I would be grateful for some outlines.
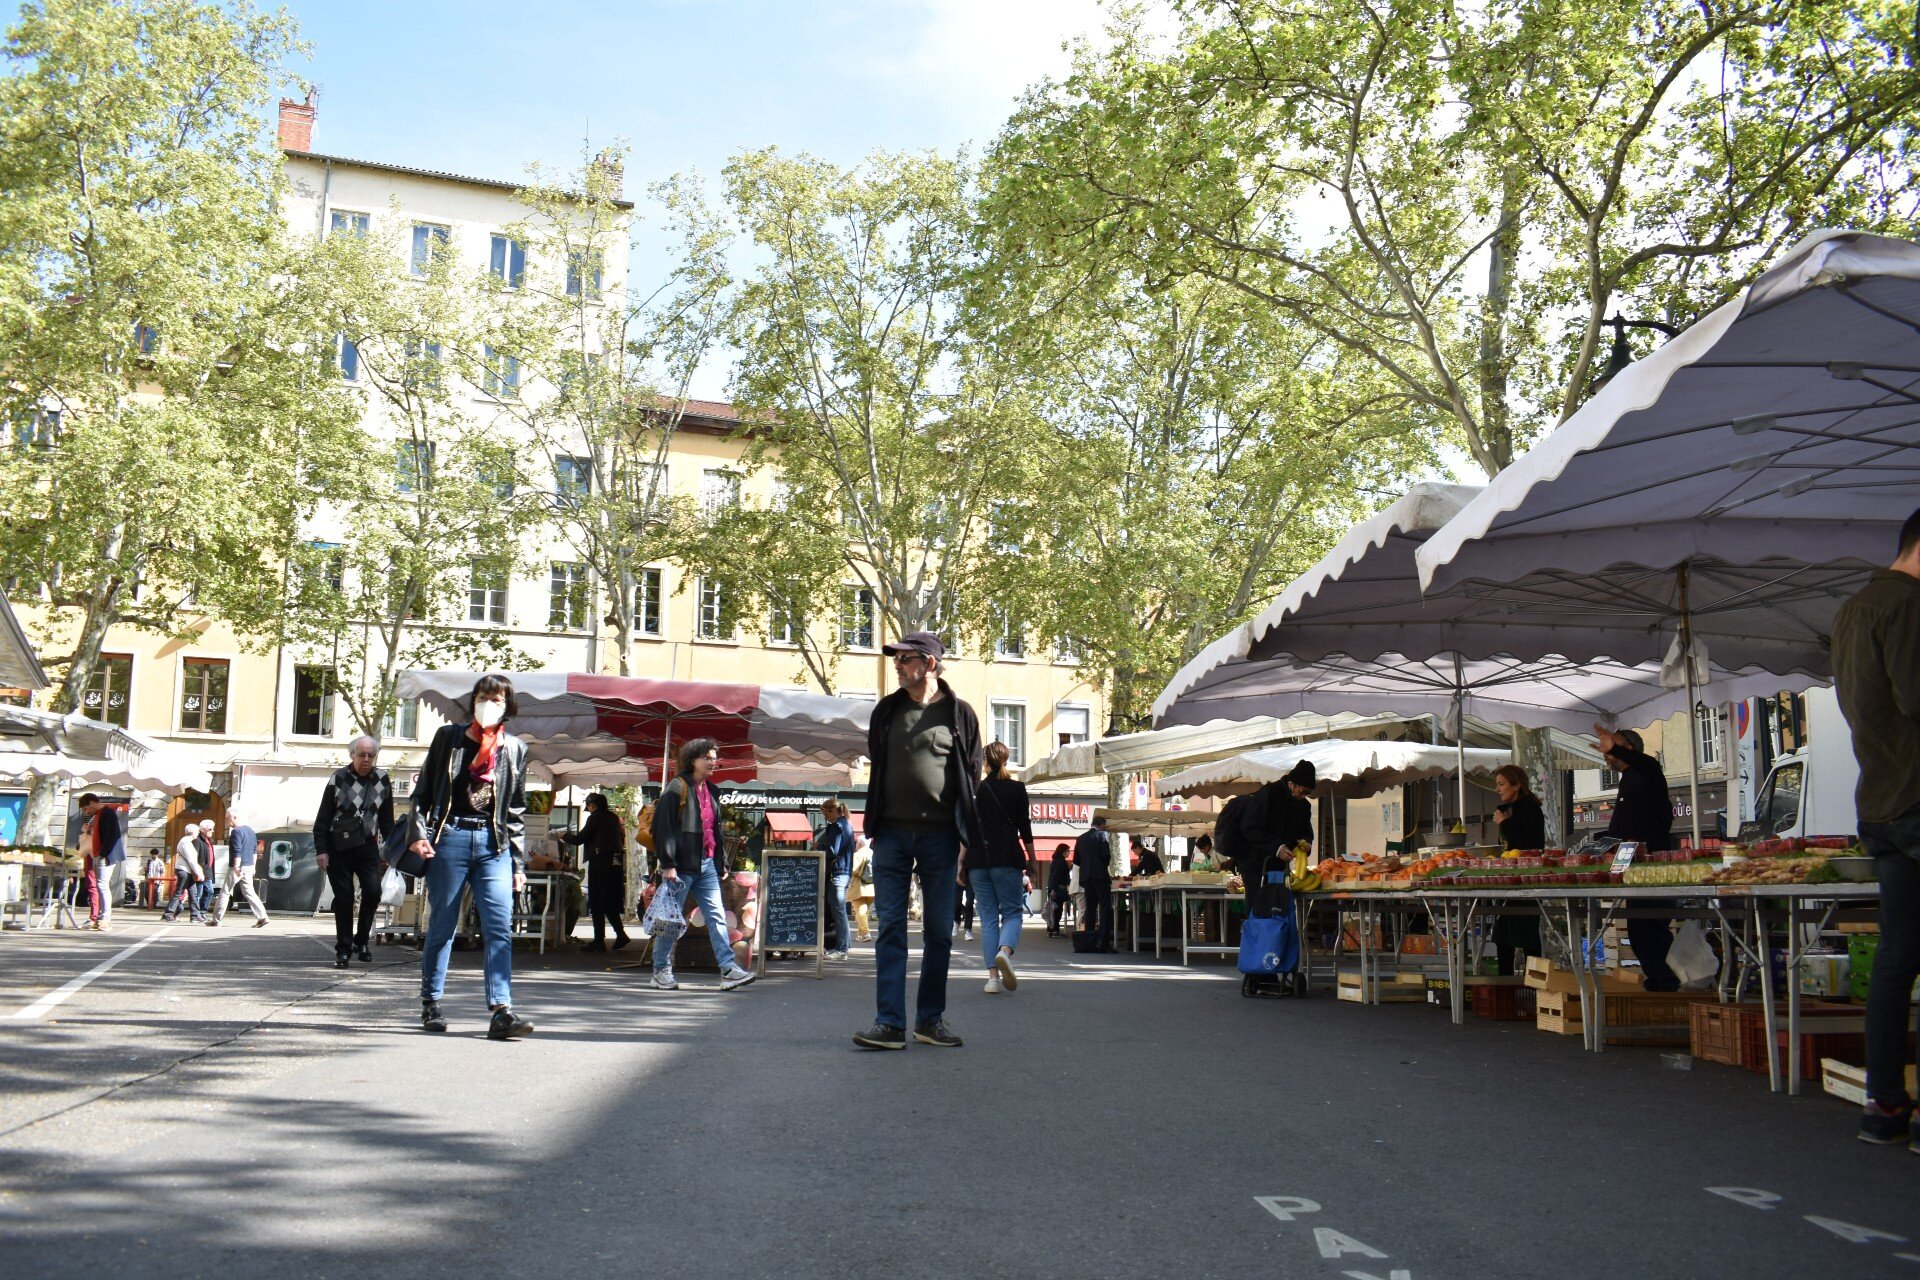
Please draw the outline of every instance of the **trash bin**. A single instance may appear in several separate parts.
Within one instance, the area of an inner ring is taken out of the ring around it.
[[[315,912],[327,879],[317,864],[311,831],[264,832],[261,837],[263,872],[255,872],[268,911],[307,914]]]

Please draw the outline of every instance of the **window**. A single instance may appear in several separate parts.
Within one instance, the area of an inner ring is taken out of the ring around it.
[[[490,264],[490,274],[508,289],[520,289],[524,283],[526,253],[524,245],[508,236],[496,234],[491,237]]]
[[[332,736],[335,696],[333,671],[325,666],[295,666],[293,682],[293,718],[291,732],[296,735],[317,736]]]
[[[416,222],[412,228],[410,263],[411,274],[418,279],[428,276],[433,262],[445,253],[449,244],[449,232],[446,227]]]
[[[556,630],[582,630],[586,628],[588,611],[587,566],[577,563],[555,562],[551,565],[549,627]]]
[[[924,540],[930,548],[945,548],[948,544],[951,526],[952,507],[946,498],[934,498],[926,503],[923,510]]]
[[[61,414],[58,410],[38,407],[20,412],[15,418],[11,435],[14,448],[22,451],[30,449],[50,450],[58,446],[61,428]]]
[[[993,741],[1004,743],[1009,749],[1009,763],[1014,766],[1025,766],[1026,708],[1022,703],[1004,702],[992,702],[990,708]]]
[[[1697,750],[1697,764],[1702,769],[1721,765],[1727,721],[1724,709],[1710,706],[1698,706],[1695,710],[1695,719]]]
[[[406,368],[403,379],[406,388],[413,391],[438,390],[444,383],[441,343],[414,336],[406,339],[405,350]]]
[[[300,593],[316,604],[324,595],[339,596],[344,589],[345,556],[343,548],[338,544],[323,542],[307,543],[306,553],[298,562]]]
[[[768,637],[769,643],[797,647],[805,631],[805,621],[788,595],[770,597],[769,604]]]
[[[723,468],[706,468],[702,473],[701,504],[703,509],[709,516],[716,515],[738,506],[740,499],[741,477],[737,471]]]
[[[732,640],[731,629],[726,627],[720,586],[704,578],[699,581],[697,590],[698,606],[696,622],[696,638],[703,640]]]
[[[1798,823],[1804,779],[1804,763],[1795,762],[1778,767],[1771,776],[1756,808],[1756,818],[1765,836],[1787,835]]]
[[[432,442],[404,441],[398,445],[396,464],[395,485],[398,492],[409,493],[426,489],[431,482],[434,457],[434,446]]]
[[[1084,641],[1075,636],[1062,636],[1056,641],[1055,652],[1055,662],[1064,665],[1076,665],[1084,661],[1085,653]]]
[[[628,499],[638,508],[644,511],[664,502],[669,495],[669,475],[667,465],[659,462],[630,462],[622,471],[622,487]]]
[[[563,456],[554,460],[556,498],[558,505],[565,507],[576,506],[590,496],[592,489],[591,459],[585,457]]]
[[[136,322],[134,326],[134,344],[137,354],[143,357],[151,357],[157,349],[158,339],[157,329],[143,322]]]
[[[603,257],[598,251],[574,250],[567,254],[566,293],[568,297],[579,297],[583,295],[589,300],[597,301],[601,298]]]
[[[508,618],[507,607],[508,576],[502,567],[487,560],[477,558],[471,561],[468,621],[500,625],[504,625]]]
[[[1084,706],[1069,704],[1057,704],[1054,713],[1054,736],[1057,747],[1086,742],[1090,740],[1090,709]]]
[[[1014,555],[1022,551],[1018,522],[1018,510],[1016,504],[1006,501],[992,503],[989,520],[989,544],[994,553]]]
[[[870,588],[856,587],[842,587],[840,617],[840,639],[842,649],[872,650],[875,646],[875,597]]]
[[[223,659],[185,658],[183,662],[183,676],[180,713],[182,731],[224,734],[226,730],[229,674],[229,662]]]
[[[633,611],[634,629],[641,635],[654,636],[662,635],[663,570],[656,566],[640,569],[635,575]]]
[[[369,213],[338,210],[333,210],[330,214],[330,234],[343,234],[365,239],[370,230],[370,217]]]
[[[395,701],[383,718],[381,736],[383,740],[418,740],[419,702],[413,699]]]
[[[334,351],[335,366],[344,381],[358,381],[359,356],[356,343],[342,333],[336,340]]]
[[[490,488],[497,498],[512,498],[516,486],[511,461],[499,461],[492,465],[482,465],[477,472],[477,478],[482,485]]]
[[[498,350],[490,345],[484,345],[482,388],[485,393],[500,399],[512,399],[518,397],[521,375],[520,363],[516,356]]]
[[[1025,657],[1025,647],[1024,636],[1019,624],[1005,610],[995,610],[999,623],[994,644],[994,652],[997,657],[1021,659]]]
[[[132,661],[131,654],[112,654],[103,653],[81,697],[81,709],[86,717],[125,728],[129,727],[130,700],[129,696]]]

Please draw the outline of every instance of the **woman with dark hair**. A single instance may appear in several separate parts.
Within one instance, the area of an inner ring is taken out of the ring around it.
[[[526,855],[524,832],[526,745],[504,729],[519,707],[509,678],[486,674],[477,681],[468,702],[469,722],[444,724],[433,737],[415,787],[410,849],[426,860],[425,883],[430,915],[422,956],[422,1025],[427,1032],[445,1032],[448,1023],[440,1007],[462,891],[470,889],[481,930],[490,1040],[512,1040],[532,1034],[533,1024],[512,1012],[510,988],[512,953],[511,923],[514,895],[524,888]]]
[[[696,900],[707,927],[725,990],[733,990],[753,982],[756,975],[739,965],[729,935],[720,885],[727,872],[724,843],[719,830],[720,808],[717,791],[710,780],[719,760],[717,741],[699,737],[683,745],[679,755],[679,774],[665,786],[656,804],[653,825],[654,851],[665,880],[658,891],[675,893],[684,913],[689,898]],[[667,991],[678,987],[672,968],[673,941],[656,936],[653,949],[653,986]]]
[[[984,991],[990,994],[1014,991],[1018,981],[1012,962],[1024,915],[1026,869],[1035,859],[1027,788],[1008,773],[1009,750],[1006,744],[996,741],[985,747],[986,776],[976,789],[976,804],[985,841],[983,848],[967,848],[961,860],[961,874],[970,881],[979,909],[983,962],[989,974]]]
[[[1043,917],[1047,925],[1047,937],[1062,937],[1063,916],[1070,902],[1072,873],[1070,858],[1071,850],[1069,845],[1062,843],[1056,846],[1050,861],[1046,885],[1047,901]]]
[[[1545,820],[1541,801],[1531,792],[1528,774],[1520,766],[1509,764],[1496,769],[1494,780],[1498,803],[1495,810],[1496,824],[1504,846],[1509,851],[1542,849],[1545,844]],[[1511,976],[1515,970],[1515,954],[1517,950],[1533,955],[1541,953],[1541,931],[1537,916],[1502,915],[1496,919],[1491,934],[1495,946],[1500,976]]]
[[[615,934],[614,951],[624,948],[630,940],[624,928],[625,884],[624,870],[625,832],[619,816],[612,811],[605,795],[595,792],[585,799],[587,818],[578,832],[562,832],[558,838],[564,843],[583,846],[587,864],[587,897],[593,925],[593,941],[582,948],[586,951],[603,953],[606,949],[605,934],[609,922]]]

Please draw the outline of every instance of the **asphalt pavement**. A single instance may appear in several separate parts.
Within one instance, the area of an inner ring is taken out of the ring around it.
[[[387,945],[345,974],[331,968],[329,922],[281,919],[258,932],[232,915],[218,931],[127,912],[117,932],[0,935],[0,1276],[556,1277],[613,1273],[694,1277],[1305,1277],[1920,1276],[1920,1155],[1857,1143],[1852,1110],[1817,1092],[1795,1100],[1769,1094],[1763,1076],[1707,1064],[1677,1072],[1651,1049],[1585,1054],[1573,1040],[1411,1005],[1364,1009],[1321,995],[1305,1000],[1244,1000],[1227,966],[1185,968],[1139,956],[1080,956],[1030,930],[1017,994],[986,995],[976,947],[958,942],[948,1016],[966,1046],[871,1053],[849,1041],[873,1017],[870,949],[814,979],[811,966],[777,963],[759,984],[723,995],[712,975],[684,974],[680,992],[649,990],[644,970],[610,971],[611,956],[517,954],[515,1003],[539,1028],[527,1042],[489,1043],[475,952],[456,952],[444,1037],[417,1030],[418,953]]]

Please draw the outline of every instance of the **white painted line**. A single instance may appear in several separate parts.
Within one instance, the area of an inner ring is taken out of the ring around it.
[[[41,1017],[140,950],[170,933],[177,926],[165,926],[148,937],[124,949],[87,972],[11,1015],[11,1021],[30,1021]]]

